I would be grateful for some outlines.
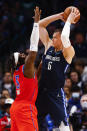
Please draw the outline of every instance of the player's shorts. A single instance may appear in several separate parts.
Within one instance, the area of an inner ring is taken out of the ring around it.
[[[38,127],[37,114],[37,110],[35,106],[35,105],[29,103],[23,102],[18,103],[20,102],[14,102],[11,107],[10,111],[11,119],[11,131],[38,131]]]
[[[66,127],[67,125],[68,127],[67,115],[65,101],[65,97],[62,87],[59,91],[55,91],[57,90],[51,92],[45,91],[39,92],[37,100],[37,106],[38,114],[39,124],[42,124],[42,122],[45,118],[47,114],[50,114],[51,117],[54,122],[55,127],[56,126],[59,126],[63,120],[64,123]]]

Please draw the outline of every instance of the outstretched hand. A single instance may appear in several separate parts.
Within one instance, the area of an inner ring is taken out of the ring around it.
[[[40,21],[41,9],[40,11],[39,7],[35,6],[37,7],[34,9],[35,14],[33,18],[34,18],[34,22],[38,23],[39,19]]]
[[[75,18],[79,16],[80,15],[78,10],[76,8],[72,8],[70,15],[69,15],[67,20],[69,21],[69,22],[74,24],[75,22]]]

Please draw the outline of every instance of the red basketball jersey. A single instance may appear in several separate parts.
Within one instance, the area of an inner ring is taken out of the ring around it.
[[[15,84],[16,88],[16,97],[15,101],[22,101],[22,100],[26,102],[31,102],[29,103],[35,104],[36,98],[37,98],[38,88],[38,83],[36,75],[34,73],[34,77],[30,79],[31,78],[24,77],[23,73],[24,67],[24,65],[20,66],[17,70],[16,69],[13,76],[13,80]]]

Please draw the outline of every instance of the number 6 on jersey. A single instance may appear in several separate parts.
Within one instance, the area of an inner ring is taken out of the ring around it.
[[[52,62],[50,62],[52,61],[48,62],[48,70],[51,70]]]

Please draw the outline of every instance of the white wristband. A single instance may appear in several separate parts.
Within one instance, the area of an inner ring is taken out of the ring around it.
[[[32,32],[30,40],[30,50],[32,51],[36,51],[37,52],[38,51],[38,47],[39,37],[39,23],[34,23]]]
[[[39,23],[34,23],[33,27],[34,26],[35,27],[39,27]]]

